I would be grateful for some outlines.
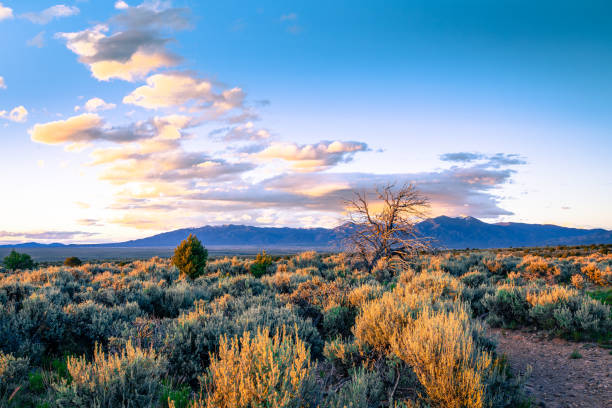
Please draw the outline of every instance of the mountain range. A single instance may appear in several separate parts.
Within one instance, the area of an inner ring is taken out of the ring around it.
[[[436,247],[447,249],[523,247],[528,246],[583,245],[596,244],[612,244],[612,231],[601,229],[586,229],[570,228],[546,224],[504,223],[487,223],[472,217],[454,217],[441,216],[425,220],[417,224],[417,228],[421,235],[433,239]],[[350,233],[351,225],[345,224],[335,228],[287,228],[259,227],[240,225],[205,226],[198,228],[188,228],[175,230],[140,239],[114,243],[79,245],[72,244],[66,245],[60,243],[44,244],[33,242],[0,246],[16,248],[60,247],[66,246],[132,248],[155,247],[174,247],[190,234],[196,235],[206,246],[215,247],[301,248],[324,249],[339,249],[343,240]]]

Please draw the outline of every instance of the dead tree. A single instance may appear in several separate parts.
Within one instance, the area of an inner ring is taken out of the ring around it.
[[[373,199],[365,192],[356,192],[353,199],[346,201],[347,209],[352,230],[347,239],[348,249],[360,258],[370,272],[381,259],[405,261],[417,254],[430,248],[430,240],[418,235],[416,224],[425,218],[430,201],[424,196],[411,184],[405,184],[400,188],[396,189],[394,184],[387,184],[377,188]]]

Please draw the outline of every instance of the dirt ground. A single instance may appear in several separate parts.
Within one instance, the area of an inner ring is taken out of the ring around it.
[[[554,408],[581,407],[612,408],[612,356],[609,350],[601,348],[593,343],[574,343],[559,339],[551,339],[544,334],[510,330],[492,329],[491,333],[498,339],[498,350],[506,355],[514,371],[523,374],[529,364],[532,368],[532,373],[526,383],[528,393],[540,407]],[[569,357],[575,349],[583,358],[573,359]]]

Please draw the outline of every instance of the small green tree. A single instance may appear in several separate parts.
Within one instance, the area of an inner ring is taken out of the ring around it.
[[[74,257],[69,257],[65,259],[64,264],[65,266],[74,267],[80,266],[82,265],[82,261],[77,257],[73,256]]]
[[[251,265],[250,270],[251,273],[254,277],[259,278],[267,272],[267,268],[272,265],[272,257],[266,254],[265,250],[256,255],[255,262]]]
[[[199,239],[195,235],[191,234],[187,238],[180,243],[175,250],[172,258],[172,262],[179,270],[182,277],[187,277],[194,279],[200,276],[204,273],[208,256],[208,252]]]
[[[34,263],[30,255],[26,254],[19,253],[14,250],[13,249],[8,256],[4,258],[4,265],[7,269],[11,270],[24,269],[31,269],[34,267]]]

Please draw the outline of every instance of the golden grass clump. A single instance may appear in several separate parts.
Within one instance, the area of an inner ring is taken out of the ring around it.
[[[558,303],[560,301],[566,301],[569,299],[578,295],[578,291],[574,289],[560,286],[554,286],[552,287],[547,287],[542,290],[528,290],[526,296],[527,302],[532,306],[540,305],[541,306]]]
[[[435,311],[429,307],[424,307],[415,319],[392,336],[391,341],[391,351],[411,366],[427,394],[426,398],[435,406],[449,408],[473,407],[478,408],[486,406],[486,380],[493,366],[493,359],[489,353],[478,348],[472,335],[472,324],[466,309],[458,303],[451,311]]]
[[[584,279],[582,275],[578,274],[574,274],[571,278],[571,282],[574,287],[578,289],[582,289],[584,286]]]
[[[291,335],[283,328],[270,337],[268,328],[259,329],[253,338],[249,332],[245,332],[241,338],[235,337],[230,340],[225,336],[221,338],[219,352],[212,357],[208,374],[204,379],[203,383],[206,394],[204,398],[205,406],[202,402],[198,405],[213,408],[282,407],[299,399],[302,383],[309,376],[311,368],[309,352],[304,342],[297,337],[297,332]]]
[[[455,300],[460,296],[464,286],[459,280],[447,273],[439,271],[433,271],[429,272],[424,272],[414,275],[410,280],[405,277],[409,275],[402,275],[400,281],[405,283],[396,286],[395,293],[402,297],[407,298],[416,293],[418,293],[420,297],[427,298],[432,302],[444,299],[449,300]]]
[[[379,286],[375,286],[371,284],[365,284],[351,290],[348,295],[348,301],[350,305],[358,308],[362,307],[365,303],[378,297],[382,290]]]
[[[586,275],[589,279],[593,283],[600,286],[604,286],[612,284],[612,269],[607,265],[606,270],[602,271],[595,262],[591,262],[581,268],[582,273]]]
[[[367,345],[380,352],[387,352],[391,344],[391,339],[394,333],[406,326],[412,319],[411,314],[412,310],[408,304],[392,293],[386,292],[381,298],[366,303],[356,319],[353,331],[355,337],[360,344]]]
[[[554,282],[555,277],[561,274],[561,271],[558,265],[551,264],[543,258],[539,256],[528,255],[524,257],[518,267],[523,269],[523,277],[528,280],[543,279],[550,283]]]

